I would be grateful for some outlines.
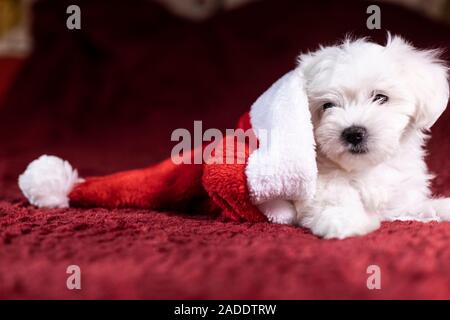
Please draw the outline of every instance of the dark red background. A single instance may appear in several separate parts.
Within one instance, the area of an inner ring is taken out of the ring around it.
[[[366,1],[262,1],[231,12],[223,13],[203,23],[192,23],[174,17],[149,1],[62,1],[40,0],[35,8],[34,30],[35,48],[30,58],[25,61],[0,110],[0,298],[360,298],[450,298],[450,223],[430,223],[404,222],[384,223],[381,229],[365,237],[334,241],[321,240],[300,228],[267,224],[226,223],[198,214],[193,216],[177,213],[159,213],[142,210],[69,209],[39,210],[28,205],[17,188],[17,177],[31,160],[44,153],[58,155],[69,160],[85,176],[144,166],[167,157],[171,149],[170,134],[176,128],[193,128],[193,120],[203,120],[204,127],[232,128],[240,114],[276,79],[295,66],[295,58],[300,52],[336,42],[348,33],[370,36],[377,41],[384,41],[386,29],[402,35],[419,47],[441,47],[450,50],[450,28],[398,7],[381,4],[383,31],[366,30]],[[430,147],[429,165],[438,175],[433,188],[436,193],[450,195],[449,153],[450,113],[446,112],[434,129]],[[76,2],[82,7],[82,31],[68,31],[65,26],[65,7]],[[382,272],[382,291],[369,291],[366,286],[366,267],[371,264],[380,265]],[[82,291],[66,290],[66,266],[78,264],[82,271]],[[1,89],[12,78],[2,76]],[[11,67],[10,62],[2,61],[0,68]]]

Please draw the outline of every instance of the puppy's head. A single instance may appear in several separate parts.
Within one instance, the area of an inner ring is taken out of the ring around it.
[[[437,51],[430,50],[426,51],[416,49],[399,37],[389,37],[385,47],[362,39],[352,41],[348,39],[338,46],[322,47],[316,52],[301,55],[299,59],[299,67],[304,76],[306,92],[308,96],[318,151],[348,171],[363,169],[381,163],[395,154],[403,142],[406,134],[411,130],[422,131],[430,128],[446,108],[449,96],[447,69],[439,59]]]

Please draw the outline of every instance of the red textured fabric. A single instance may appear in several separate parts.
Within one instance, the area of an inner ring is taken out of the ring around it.
[[[78,184],[74,189],[69,196],[71,202],[71,206],[115,208],[139,208],[159,210],[168,210],[172,209],[182,211],[188,209],[191,203],[206,197],[207,195],[202,185],[201,180],[203,173],[202,165],[188,164],[175,165],[170,158],[158,164],[144,169],[138,169],[116,173],[111,175],[100,177],[88,177],[85,182]]]
[[[267,222],[267,218],[251,203],[249,193],[245,171],[247,160],[251,152],[248,141],[241,141],[237,139],[237,135],[226,135],[221,143],[223,148],[216,148],[217,152],[212,155],[216,162],[205,164],[202,180],[203,186],[214,203],[221,208],[222,215],[226,220],[256,222]],[[236,129],[247,130],[251,130],[249,114],[245,113],[240,117]],[[255,141],[257,137],[253,136]]]
[[[57,155],[69,160],[82,176],[102,176],[133,168],[142,168],[167,158],[171,151],[170,133],[177,128],[192,128],[193,120],[203,120],[204,128],[232,128],[237,119],[268,86],[294,66],[297,53],[341,39],[348,31],[383,41],[386,31],[367,31],[365,24],[367,2],[360,1],[302,1],[290,0],[262,1],[219,16],[203,24],[189,23],[173,17],[149,1],[133,1],[91,0],[83,2],[83,30],[78,33],[69,33],[65,27],[65,8],[73,2],[41,0],[35,10],[35,51],[23,67],[0,112],[0,298],[252,298],[256,299],[287,298],[385,298],[450,298],[450,223],[391,222],[367,236],[341,240],[321,240],[302,228],[261,223],[224,222],[203,212],[210,210],[198,208],[191,212],[158,212],[142,209],[69,209],[39,210],[27,204],[17,187],[17,177],[31,160],[44,153]],[[438,24],[400,8],[382,3],[382,28],[401,34],[418,46],[450,48],[450,31],[448,26]],[[446,111],[433,129],[429,147],[428,164],[437,177],[433,184],[434,193],[450,196],[450,112]],[[82,291],[71,291],[66,288],[66,267],[73,264],[80,265],[82,273]],[[367,290],[367,267],[373,264],[381,267],[381,290]]]

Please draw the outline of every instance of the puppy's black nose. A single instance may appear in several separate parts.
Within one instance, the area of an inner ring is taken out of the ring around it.
[[[342,133],[342,137],[344,141],[349,143],[354,146],[356,146],[362,143],[365,139],[367,135],[367,131],[366,128],[359,126],[353,126],[346,128]]]

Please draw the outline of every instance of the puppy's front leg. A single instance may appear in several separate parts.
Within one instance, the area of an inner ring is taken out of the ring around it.
[[[429,199],[429,200],[425,202],[425,205],[422,213],[426,213],[431,211],[431,214],[428,216],[439,217],[437,218],[443,221],[450,221],[450,198],[437,198],[435,199]]]
[[[298,219],[301,226],[308,228],[316,235],[329,239],[334,238],[341,239],[353,236],[364,235],[378,228],[380,223],[377,217],[366,212],[362,203],[358,192],[343,179],[335,178],[329,180],[325,178],[319,178],[317,191],[314,200],[307,204],[295,202],[296,208],[299,213]]]
[[[259,205],[258,206],[259,210],[267,217],[270,222],[280,224],[293,224],[296,222],[296,218],[297,214],[294,206],[291,201],[283,200],[271,200]]]

